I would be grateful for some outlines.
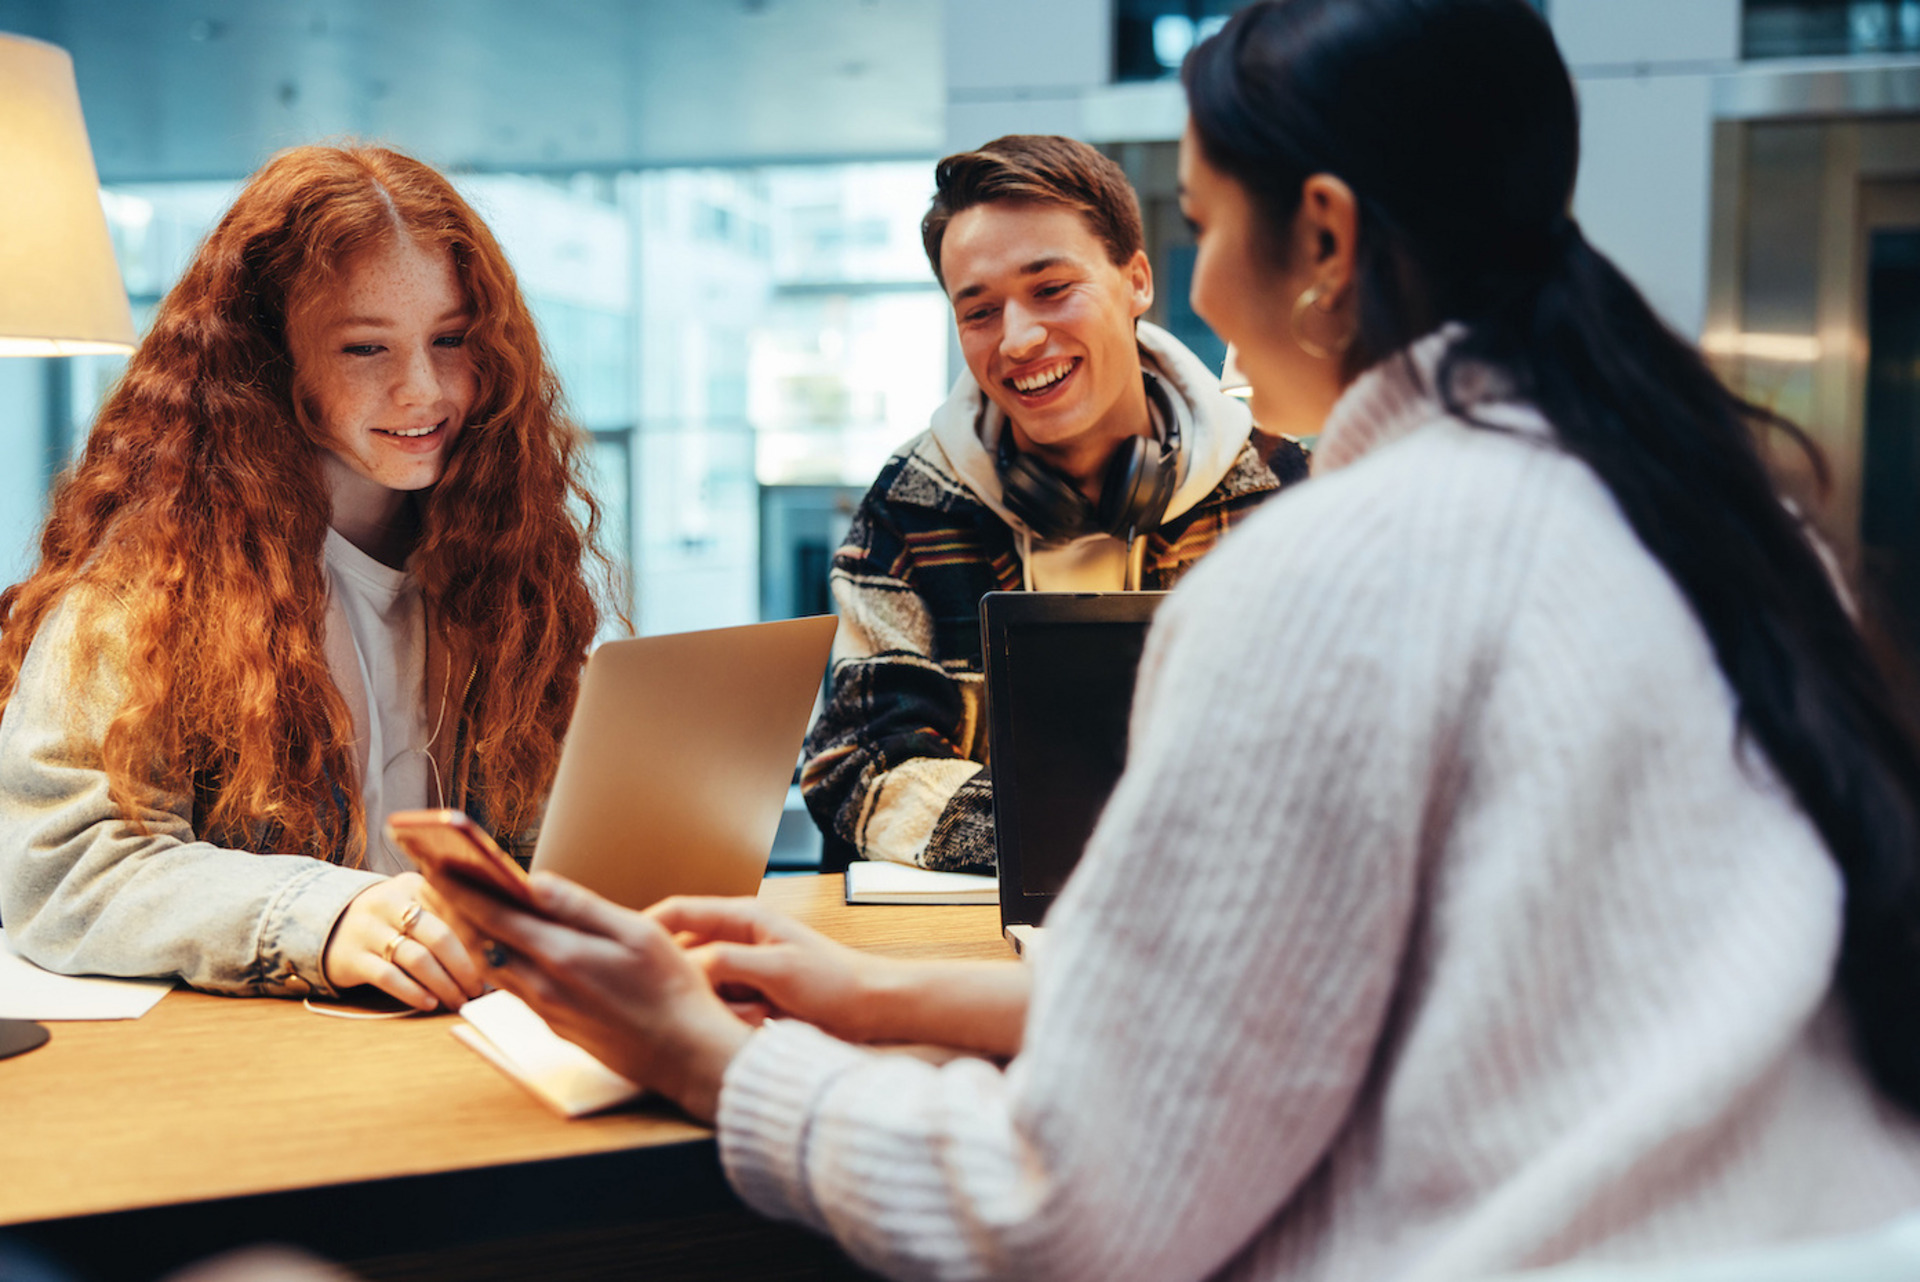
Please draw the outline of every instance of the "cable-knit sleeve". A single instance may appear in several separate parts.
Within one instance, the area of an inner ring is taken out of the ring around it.
[[[1310,486],[1259,515],[1200,567],[1161,612],[1145,658],[1127,770],[1048,926],[1022,1052],[1004,1073],[975,1059],[939,1066],[852,1050],[810,1029],[784,1024],[759,1032],[728,1073],[720,1113],[722,1152],[735,1185],[756,1208],[830,1230],[856,1258],[893,1276],[1189,1279],[1212,1273],[1286,1206],[1328,1150],[1368,1072],[1396,986],[1417,893],[1428,801],[1447,766],[1448,709],[1462,706],[1474,629],[1424,612],[1428,601],[1469,615],[1503,584],[1408,586],[1448,552],[1396,507],[1332,507],[1331,481]]]

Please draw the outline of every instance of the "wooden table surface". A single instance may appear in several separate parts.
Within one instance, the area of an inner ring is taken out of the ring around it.
[[[677,1146],[698,1148],[709,1168],[715,1163],[710,1131],[655,1100],[592,1118],[564,1121],[453,1038],[454,1015],[359,1022],[315,1015],[294,1000],[225,998],[177,989],[137,1021],[51,1024],[51,1044],[0,1064],[0,1225],[16,1225],[434,1175]],[[995,907],[845,906],[839,876],[770,878],[760,898],[848,943],[888,955],[963,958],[1008,958]]]

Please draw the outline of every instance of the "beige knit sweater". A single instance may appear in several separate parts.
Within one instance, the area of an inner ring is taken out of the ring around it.
[[[1734,703],[1694,617],[1590,471],[1553,447],[1537,416],[1515,406],[1484,411],[1519,430],[1481,431],[1451,420],[1394,362],[1357,381],[1328,420],[1312,483],[1279,498],[1202,564],[1161,612],[1143,669],[1128,770],[1050,923],[1021,1053],[1008,1068],[871,1055],[790,1020],[758,1032],[728,1071],[720,1109],[722,1158],[737,1189],[754,1207],[831,1231],[857,1259],[898,1277],[1455,1279],[1574,1258],[1671,1259],[1871,1225],[1920,1204],[1920,1128],[1877,1097],[1854,1062],[1830,980],[1838,939],[1840,883],[1817,836],[1755,750],[1736,748]]]

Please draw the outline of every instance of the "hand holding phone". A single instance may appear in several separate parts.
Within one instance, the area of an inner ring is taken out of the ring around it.
[[[388,819],[388,836],[426,873],[444,872],[498,896],[523,909],[535,910],[528,874],[492,840],[490,836],[464,812],[449,809],[394,812]]]

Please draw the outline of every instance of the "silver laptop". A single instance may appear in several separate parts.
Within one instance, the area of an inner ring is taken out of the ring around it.
[[[672,894],[746,895],[755,893],[766,866],[812,707],[824,674],[837,621],[830,615],[745,626],[607,642],[596,649],[586,665],[531,867],[560,873],[627,907],[642,908]]]

